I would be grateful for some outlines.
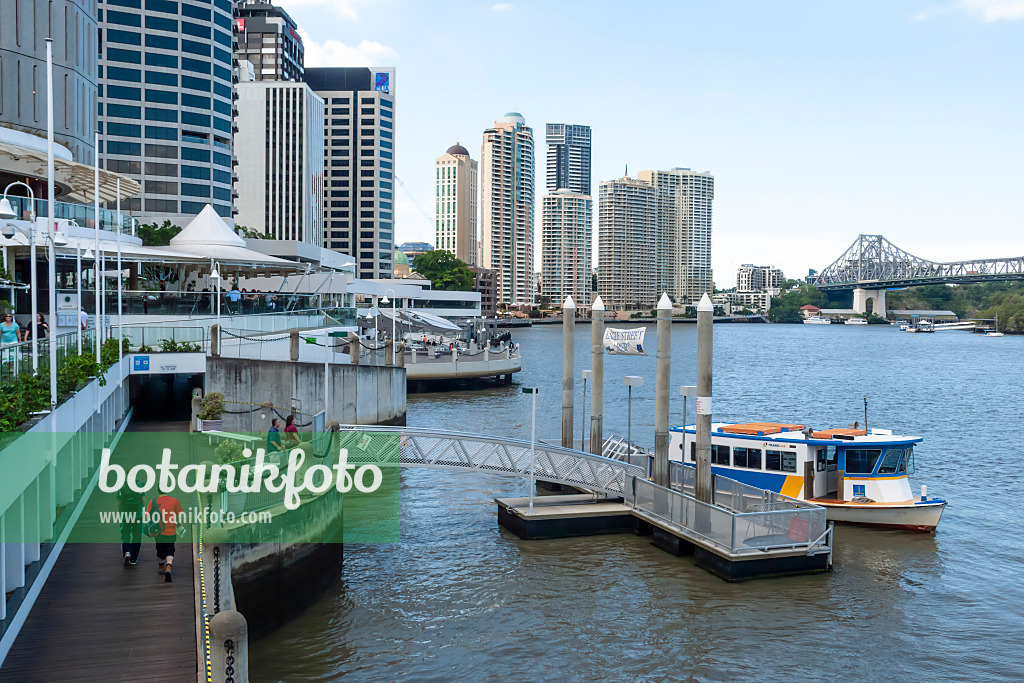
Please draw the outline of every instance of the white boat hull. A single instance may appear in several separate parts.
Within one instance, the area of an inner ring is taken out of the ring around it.
[[[826,508],[828,520],[836,522],[933,533],[938,524],[946,504],[943,500],[919,504],[891,505],[840,503],[830,503],[815,499],[813,502]]]
[[[808,324],[827,325],[831,324],[831,320],[827,319],[815,319],[809,318],[803,320],[803,324]]]

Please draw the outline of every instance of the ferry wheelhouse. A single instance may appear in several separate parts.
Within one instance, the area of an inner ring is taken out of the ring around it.
[[[946,504],[944,500],[927,496],[926,487],[922,486],[920,496],[914,496],[908,477],[913,471],[913,448],[924,439],[920,437],[894,435],[891,430],[833,429],[816,431],[797,424],[758,423],[735,424],[712,423],[711,466],[715,474],[825,507],[831,521],[932,533],[936,528]],[[670,459],[694,468],[696,460],[695,425],[670,429]]]

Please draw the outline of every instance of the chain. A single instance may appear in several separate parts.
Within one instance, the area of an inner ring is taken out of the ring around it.
[[[235,651],[234,641],[230,639],[226,639],[224,642],[225,660],[225,683],[234,683],[234,678],[233,678],[235,671],[233,665],[235,661],[234,653]]]
[[[220,567],[220,547],[215,545],[213,550],[214,558],[214,615],[220,612],[220,591],[221,585],[220,576],[221,572]]]
[[[269,342],[278,341],[290,338],[290,335],[288,335],[277,337],[253,337],[234,334],[227,330],[220,330],[224,335],[239,339],[256,342]]]

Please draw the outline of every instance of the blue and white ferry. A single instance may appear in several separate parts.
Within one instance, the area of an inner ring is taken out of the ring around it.
[[[913,471],[913,449],[923,438],[897,435],[890,430],[832,429],[816,431],[797,424],[757,423],[738,424],[718,422],[712,424],[712,472],[746,484],[817,504],[827,509],[831,521],[932,533],[939,523],[946,501],[928,496],[924,485],[919,496],[913,494],[908,477]],[[670,459],[694,467],[696,458],[695,425],[670,429]]]

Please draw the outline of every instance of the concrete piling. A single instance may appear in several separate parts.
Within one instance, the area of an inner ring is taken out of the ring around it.
[[[215,324],[210,327],[211,337],[210,355],[213,357],[219,357],[221,354],[221,327],[219,324]]]
[[[563,320],[563,364],[562,391],[562,419],[561,442],[562,447],[571,449],[573,445],[574,384],[574,347],[575,313],[576,308],[571,296],[567,296],[562,306]]]
[[[603,359],[604,351],[603,347],[605,306],[599,295],[592,305],[591,323],[592,331],[591,367],[592,371],[591,413],[590,426],[590,453],[601,456],[603,445]]]
[[[300,341],[299,332],[296,330],[292,330],[289,335],[290,347],[289,345],[290,361],[295,362],[299,361],[300,349]]]
[[[248,683],[248,641],[247,622],[239,612],[232,610],[225,610],[214,615],[209,622],[210,635],[212,676],[214,681],[234,681],[234,683]]]
[[[712,504],[711,448],[712,396],[712,355],[713,333],[713,305],[706,292],[702,297],[697,307],[698,346],[697,357],[696,440],[696,473],[695,496],[698,500],[707,503]]]
[[[657,307],[656,391],[655,398],[655,454],[653,468],[654,484],[668,488],[670,487],[670,476],[668,452],[669,448],[669,395],[671,344],[671,323],[672,303],[664,292]]]

